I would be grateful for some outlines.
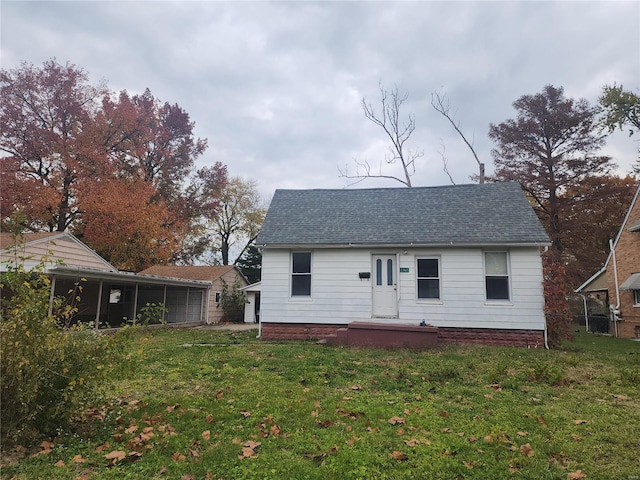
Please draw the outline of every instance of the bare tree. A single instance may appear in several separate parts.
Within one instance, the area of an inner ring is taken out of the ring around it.
[[[214,239],[212,247],[214,259],[212,263],[230,264],[230,253],[237,253],[236,259],[231,263],[235,264],[255,240],[262,225],[266,211],[263,201],[258,191],[256,182],[251,180],[244,180],[239,177],[231,177],[222,190],[219,198],[220,206],[211,220],[211,227]]]
[[[399,176],[383,174],[382,161],[380,163],[378,173],[374,173],[370,164],[367,160],[361,161],[354,159],[356,166],[356,174],[349,174],[348,169],[339,170],[341,177],[357,180],[352,185],[360,182],[367,178],[384,178],[396,180],[408,187],[412,187],[411,178],[415,173],[415,160],[423,155],[422,151],[405,149],[405,144],[415,129],[415,118],[412,114],[408,116],[408,121],[402,122],[400,116],[401,105],[408,99],[408,94],[400,95],[396,86],[391,92],[379,83],[381,108],[379,114],[374,108],[364,97],[361,102],[365,117],[378,126],[382,128],[391,141],[389,152],[385,156],[385,161],[388,165],[392,165],[399,161],[403,171],[403,176]]]
[[[471,151],[479,167],[479,183],[483,184],[485,180],[485,168],[484,163],[480,162],[479,158],[476,152],[472,142],[469,141],[461,130],[460,122],[455,120],[455,115],[450,113],[450,103],[446,95],[439,90],[432,94],[431,103],[434,109],[446,118],[451,124],[455,130],[460,136]],[[451,177],[449,174],[444,156],[443,157],[443,161],[445,164],[445,172]]]

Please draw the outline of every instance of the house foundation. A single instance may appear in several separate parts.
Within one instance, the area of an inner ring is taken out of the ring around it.
[[[521,347],[526,348],[544,348],[544,332],[536,330],[523,330],[437,327],[402,324],[392,324],[372,322],[353,322],[347,325],[329,324],[302,324],[274,323],[268,322],[261,325],[261,339],[266,340],[324,340],[330,344],[357,346],[367,346],[387,348],[426,348],[446,344],[471,344]]]

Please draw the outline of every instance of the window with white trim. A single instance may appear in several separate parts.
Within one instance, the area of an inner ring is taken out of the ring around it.
[[[291,296],[311,296],[311,252],[292,252],[292,259],[291,263],[292,267],[291,274]]]
[[[640,290],[633,290],[634,298],[634,306],[640,306]]]
[[[419,299],[440,300],[440,291],[439,258],[417,258],[417,295]]]
[[[509,269],[508,252],[490,251],[484,253],[485,280],[486,296],[486,300],[510,300],[509,277]]]

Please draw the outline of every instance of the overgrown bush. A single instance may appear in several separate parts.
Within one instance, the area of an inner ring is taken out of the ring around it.
[[[569,341],[573,340],[572,326],[572,314],[568,303],[569,291],[565,267],[556,257],[550,249],[542,258],[543,263],[545,311],[546,320],[548,332],[548,343],[550,347],[555,348],[560,347],[563,341]]]
[[[224,314],[223,317],[223,321],[237,323],[242,323],[244,319],[245,296],[239,289],[241,288],[241,284],[237,279],[231,287],[223,280],[223,285],[220,299],[219,308],[222,308]]]
[[[115,362],[117,335],[103,335],[86,325],[72,325],[69,319],[72,312],[63,298],[50,299],[51,282],[45,273],[46,258],[35,267],[28,271],[21,266],[8,265],[8,271],[2,274],[0,285],[2,300],[0,307],[0,393],[2,402],[0,436],[3,443],[27,443],[41,436],[54,434],[57,430],[66,426],[71,415],[77,412],[83,397],[91,392],[96,383],[108,370],[110,362]]]

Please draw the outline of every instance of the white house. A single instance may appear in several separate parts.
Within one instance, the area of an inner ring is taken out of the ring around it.
[[[361,322],[384,324],[386,331],[392,326],[426,324],[437,328],[438,342],[470,342],[543,347],[545,327],[541,250],[550,244],[549,239],[518,184],[510,183],[413,188],[319,190],[276,190],[257,242],[263,250],[261,293],[261,334],[263,339],[320,339],[334,336],[342,328]]]

